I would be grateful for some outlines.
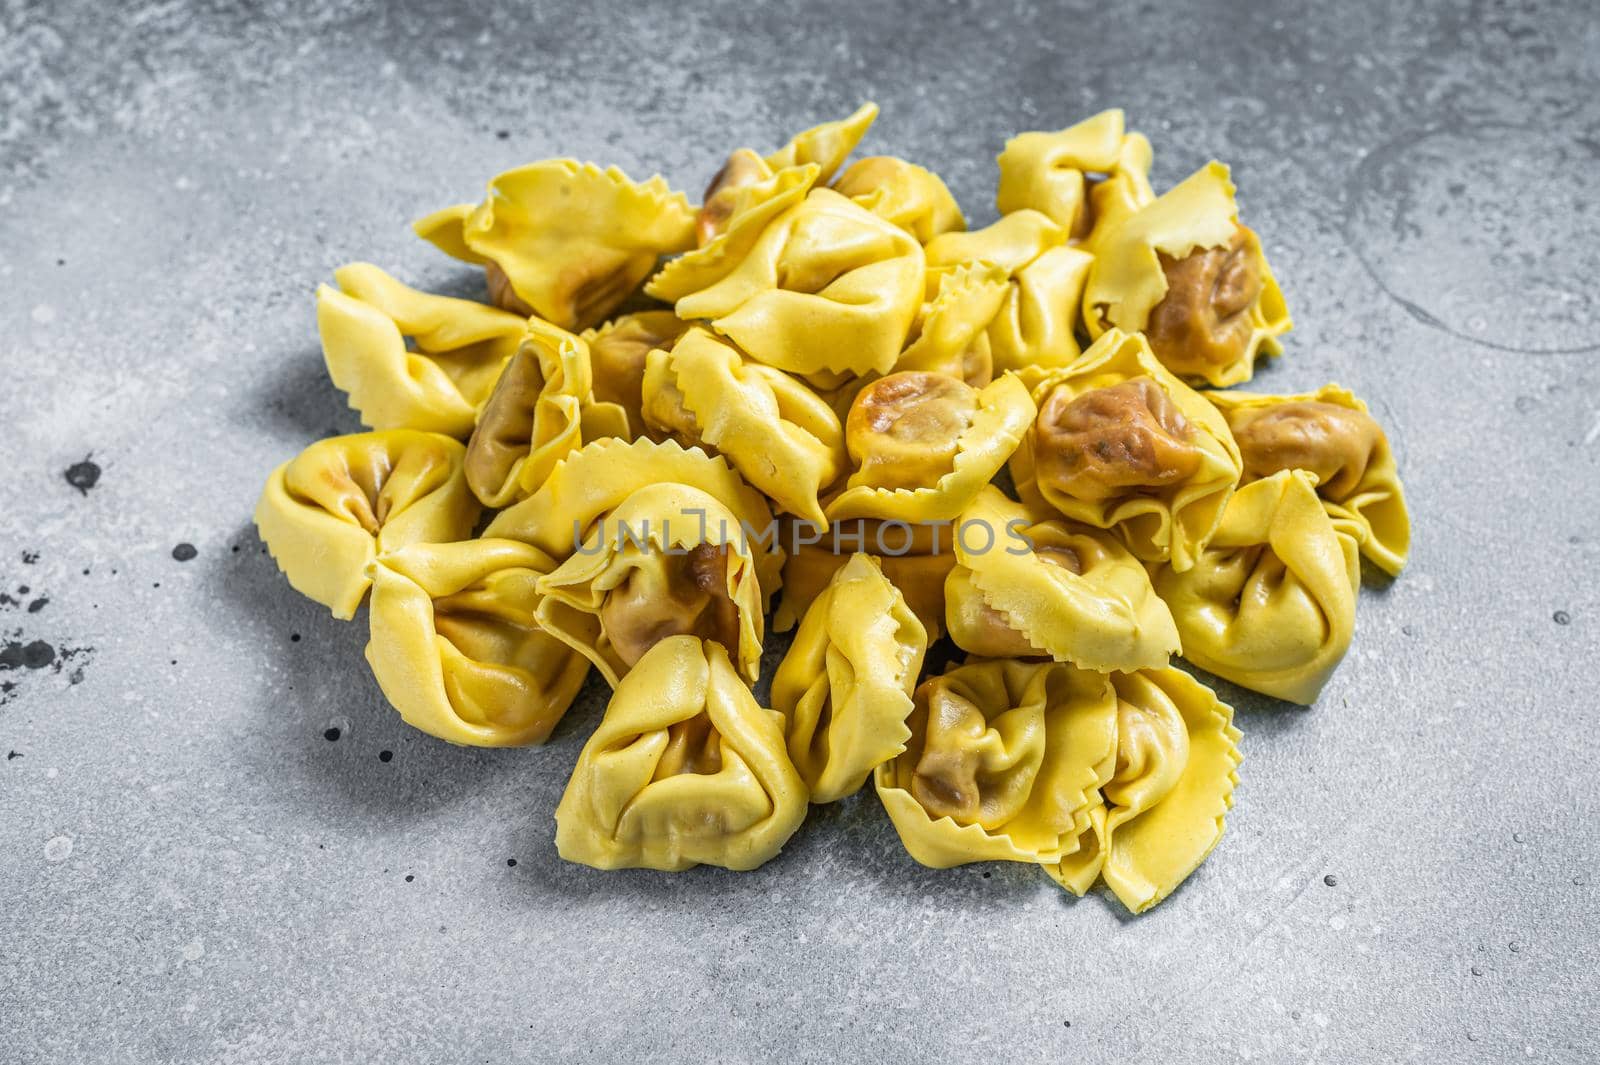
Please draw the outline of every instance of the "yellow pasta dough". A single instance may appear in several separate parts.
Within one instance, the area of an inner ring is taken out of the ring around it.
[[[414,543],[455,541],[470,537],[481,508],[466,487],[462,469],[464,449],[459,442],[441,434],[410,430],[388,430],[328,438],[313,444],[271,473],[255,510],[255,523],[268,550],[295,590],[328,607],[336,618],[351,619],[369,588],[368,565],[378,554]]]
[[[959,206],[943,181],[931,171],[896,157],[876,156],[862,159],[851,165],[832,186],[835,190],[880,217],[905,230],[924,245],[941,233],[965,230],[966,224]]]
[[[771,683],[773,708],[784,715],[789,753],[814,802],[829,803],[858,791],[874,768],[900,753],[911,733],[905,724],[928,642],[926,630],[872,556],[857,552],[836,572],[823,592],[809,606],[792,643]]]
[[[843,490],[828,500],[824,510],[831,521],[870,518],[926,523],[953,519],[1007,462],[1033,419],[1035,410],[1024,385],[1013,375],[1005,375],[979,391],[946,374],[904,371],[874,381],[856,396],[846,422],[846,444],[855,467]]]
[[[465,467],[467,483],[486,506],[503,507],[536,491],[558,461],[591,439],[628,435],[628,417],[622,406],[597,402],[594,396],[591,357],[587,343],[581,338],[538,319],[527,320],[525,339],[503,372],[482,409],[468,445]]]
[[[818,494],[836,479],[846,460],[842,428],[834,411],[803,383],[783,372],[747,359],[735,348],[700,327],[686,332],[670,350],[654,350],[648,357],[643,386],[645,423],[687,445],[704,445],[723,455],[752,484],[786,511],[820,525],[825,522]]]
[[[380,555],[371,565],[370,638],[364,654],[382,691],[409,725],[453,743],[485,747],[519,746],[542,743],[572,703],[589,669],[588,659],[541,629],[534,618],[537,579],[556,564],[538,548],[508,540],[482,539],[442,544],[414,544]]]
[[[613,687],[658,641],[673,635],[692,635],[723,643],[750,682],[758,678],[764,622],[762,590],[754,556],[732,512],[709,493],[679,483],[649,485],[633,492],[590,533],[577,551],[536,583],[540,600],[535,615],[541,627],[591,659]]]
[[[644,281],[662,255],[689,249],[694,243],[694,212],[682,194],[672,192],[660,176],[635,184],[620,169],[555,158],[510,170],[493,178],[481,204],[450,207],[416,222],[416,231],[449,255],[486,266],[492,299],[498,305],[521,314],[536,315],[564,329],[581,329],[602,321]]]
[[[1047,656],[1101,672],[1163,667],[1179,648],[1178,632],[1168,609],[1155,593],[1144,566],[1110,533],[1058,519],[1043,520],[988,485],[960,516],[953,545],[958,560],[945,585],[947,626],[956,645],[973,654],[996,657]]]
[[[1140,134],[1126,132],[1124,111],[1112,108],[1058,132],[1026,132],[1011,138],[998,158],[1000,176],[996,198],[997,209],[1003,214],[1032,209],[1044,214],[1070,234],[1074,240],[1088,240],[1100,216],[1091,193],[1102,191],[1102,199],[1113,193],[1121,201],[1154,199],[1148,191],[1149,145]]]
[[[1154,587],[1171,609],[1181,637],[1184,657],[1198,666],[1247,688],[1301,704],[1312,704],[1350,645],[1359,580],[1359,556],[1355,539],[1336,530],[1316,493],[1314,476],[1302,470],[1285,470],[1246,485],[1233,494],[1219,528],[1189,570],[1181,573],[1166,565],[1153,571]]]
[[[1219,842],[1238,777],[1240,732],[1232,725],[1232,708],[1219,701],[1211,690],[1176,668],[1112,675],[1117,699],[1116,768],[1090,806],[1089,827],[1076,850],[1045,870],[1060,884],[1080,897],[1100,877],[1130,911],[1141,913],[1163,900],[1193,872]]]
[[[1387,435],[1368,412],[1366,404],[1342,387],[1331,383],[1314,392],[1295,395],[1273,395],[1239,392],[1211,392],[1204,395],[1223,412],[1240,448],[1245,482],[1287,469],[1302,468],[1317,475],[1317,491],[1336,528],[1356,538],[1362,554],[1390,576],[1397,576],[1406,564],[1410,541],[1410,522],[1403,489]]]
[[[676,872],[704,863],[736,870],[752,869],[773,858],[805,819],[808,793],[785,752],[782,715],[760,707],[732,666],[722,645],[679,635],[657,644],[619,684],[598,727],[583,749],[556,812],[556,843],[562,858],[601,869],[640,867]]]
[[[759,361],[796,374],[887,372],[893,365],[924,296],[924,258],[921,245],[911,235],[828,188],[814,188],[800,202],[765,223],[758,231],[738,217],[723,240],[677,262],[694,264],[725,248],[715,265],[702,269],[676,265],[662,272],[648,290],[658,298],[673,298],[679,318],[709,320],[712,327]],[[756,235],[747,250],[738,247],[745,232]]]
[[[670,348],[689,326],[669,311],[643,311],[621,316],[581,335],[589,349],[595,402],[616,404],[628,416],[628,434],[631,439],[651,433],[642,413],[645,366],[649,352],[657,348]]]
[[[327,370],[334,385],[347,393],[350,407],[358,412],[364,425],[378,429],[405,428],[439,432],[462,439],[472,432],[477,411],[490,394],[507,360],[517,350],[527,326],[524,318],[487,305],[425,293],[402,284],[374,265],[354,262],[334,272],[338,288],[318,286],[317,317]],[[408,350],[407,337],[415,344]]]
[[[1083,294],[1083,315],[1092,338],[1111,328],[1144,333],[1159,360],[1177,375],[1224,388],[1250,379],[1258,353],[1281,354],[1281,337],[1293,327],[1284,300],[1254,233],[1240,224],[1228,167],[1214,161],[1166,193],[1124,218],[1100,240]]]
[[[1009,659],[972,661],[918,687],[908,724],[912,734],[903,753],[876,769],[876,789],[910,855],[925,866],[943,868],[975,861],[1005,860],[1054,864],[1070,851],[1088,825],[1088,809],[1097,789],[1111,777],[1116,748],[1116,697],[1107,677],[1060,663],[1028,663]]]
[[[1080,351],[1076,335],[1079,302],[1092,260],[1087,252],[1067,246],[1068,231],[1038,211],[1024,210],[1006,215],[987,228],[967,233],[947,233],[929,242],[926,251],[931,290],[940,291],[956,268],[986,262],[1007,272],[1009,291],[987,329],[995,372],[1061,366],[1075,359]]]
[[[1158,362],[1142,336],[1114,330],[1106,333],[1072,365],[1045,376],[1033,391],[1039,415],[1012,457],[1011,474],[1022,499],[1047,503],[1068,518],[1118,532],[1136,556],[1145,561],[1170,561],[1177,571],[1187,570],[1216,527],[1242,468],[1237,447],[1220,413]]]
[[[676,484],[700,490],[727,509],[737,521],[733,527],[715,532],[725,538],[743,534],[754,554],[764,593],[769,597],[778,590],[783,556],[766,499],[744,482],[723,458],[707,456],[700,448],[685,449],[674,441],[660,442],[601,439],[573,453],[557,465],[538,492],[497,515],[483,535],[505,537],[533,544],[558,559],[570,557],[602,520],[639,489],[654,484]]]
[[[994,364],[989,329],[1010,294],[1011,286],[1005,270],[991,263],[983,261],[956,267],[943,276],[936,295],[922,306],[905,348],[896,363],[895,370],[940,373],[955,377],[978,389],[994,380]]]
[[[871,553],[890,582],[897,588],[932,640],[944,635],[944,584],[956,560],[951,546],[954,534],[951,522],[915,523],[859,520],[835,523],[824,530],[814,530],[816,540],[802,540],[783,565],[782,596],[773,620],[774,631],[785,632],[794,626],[854,552]]]

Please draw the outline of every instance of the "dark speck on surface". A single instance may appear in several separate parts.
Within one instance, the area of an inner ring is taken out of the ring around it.
[[[393,752],[390,750],[383,750],[379,752],[378,757],[381,762],[387,763],[393,760]]]
[[[9,761],[24,757],[23,753],[15,750],[9,750],[7,756],[7,761]]]
[[[68,483],[86,496],[97,484],[102,472],[101,466],[92,461],[92,452],[82,460],[68,467],[64,472],[64,476]]]
[[[24,668],[35,670],[47,667],[57,659],[55,649],[48,643],[42,640],[35,640],[26,644],[16,641],[9,641],[0,647],[0,669],[11,669]]]
[[[516,867],[518,863],[515,858],[508,858],[506,861],[506,865],[509,867]]]
[[[329,727],[323,733],[324,738],[330,742],[334,742],[340,739],[341,731],[338,727]]]
[[[30,613],[38,613],[49,603],[49,599],[44,596],[40,596],[29,603],[27,610]]]
[[[1553,619],[1556,624],[1564,626],[1570,624],[1571,618],[1570,614],[1564,610],[1556,610],[1553,615]]]
[[[1330,873],[1324,876],[1323,881],[1326,886],[1331,887],[1337,886],[1338,881],[1335,875]]]
[[[509,130],[500,130],[496,132],[496,137],[501,140],[508,140],[511,135]]]
[[[292,633],[290,637],[290,642],[300,642],[302,636],[298,633]]]
[[[193,544],[186,542],[181,542],[172,549],[171,555],[176,561],[185,562],[192,560],[197,556],[198,552]]]
[[[405,882],[410,883],[414,881],[414,875],[407,874],[404,878]]]
[[[1472,966],[1470,972],[1475,977],[1479,977],[1483,975],[1482,969],[1478,966]]]
[[[36,563],[41,555],[36,551],[23,550],[22,555],[22,563],[31,565]]]

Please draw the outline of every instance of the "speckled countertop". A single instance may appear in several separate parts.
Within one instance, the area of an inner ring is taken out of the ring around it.
[[[10,1063],[591,1060],[1591,1062],[1600,1038],[1600,779],[1594,666],[1600,646],[1600,23],[1591,4],[1209,3],[1199,7],[909,4],[318,4],[0,3],[0,1060]],[[1247,219],[1263,236],[1299,326],[1260,387],[1293,391],[1336,379],[1370,399],[1396,441],[1417,524],[1412,567],[1391,589],[1363,592],[1355,649],[1313,710],[1290,709],[1232,689],[1247,761],[1224,843],[1182,891],[1138,921],[1098,896],[1077,902],[1022,865],[926,871],[907,858],[871,793],[816,812],[780,858],[753,874],[599,874],[556,859],[551,813],[603,695],[593,684],[545,750],[456,750],[406,728],[385,706],[359,655],[366,632],[295,596],[264,554],[248,518],[265,472],[315,437],[358,428],[320,367],[311,291],[341,262],[366,257],[425,287],[461,289],[465,273],[409,234],[408,219],[475,195],[493,171],[548,154],[594,158],[697,191],[731,145],[766,145],[868,97],[884,107],[869,150],[906,155],[943,173],[977,225],[992,219],[993,158],[1007,136],[1121,105],[1156,144],[1158,186],[1216,155],[1233,164]]]

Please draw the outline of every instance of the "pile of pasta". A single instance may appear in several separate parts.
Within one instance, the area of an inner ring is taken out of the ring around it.
[[[415,224],[420,236],[486,275],[487,303],[417,291],[366,262],[342,267],[316,297],[329,377],[372,431],[319,441],[271,473],[255,516],[263,539],[293,586],[348,620],[368,601],[367,660],[384,694],[408,723],[447,742],[492,747],[542,743],[595,669],[614,690],[555,811],[560,855],[599,868],[757,867],[777,854],[815,803],[834,803],[872,783],[911,857],[931,867],[994,860],[1033,863],[1078,896],[1100,881],[1135,913],[1167,897],[1220,840],[1241,763],[1232,709],[1172,658],[1279,699],[1312,703],[1351,643],[1362,558],[1392,576],[1406,563],[1409,523],[1391,446],[1362,401],[1336,384],[1292,396],[1220,390],[1249,380],[1258,358],[1279,356],[1291,320],[1255,233],[1241,224],[1228,168],[1214,161],[1159,196],[1150,185],[1151,145],[1113,109],[1061,131],[1022,133],[999,155],[998,222],[972,231],[946,185],[930,170],[888,155],[848,160],[878,111],[872,104],[765,153],[742,147],[729,155],[697,207],[665,183],[562,158],[497,175],[481,202],[446,208]],[[757,699],[768,628],[795,634]]]

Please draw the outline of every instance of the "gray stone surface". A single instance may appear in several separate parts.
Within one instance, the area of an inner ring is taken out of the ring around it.
[[[868,3],[320,4],[0,3],[0,591],[0,683],[0,1054],[5,1063],[591,1060],[1053,1060],[1593,1061],[1600,1041],[1600,789],[1593,666],[1600,632],[1600,306],[1600,23],[1591,4],[1209,3],[1194,8]],[[571,153],[698,189],[731,145],[765,145],[870,97],[884,107],[869,149],[906,155],[943,172],[977,224],[992,218],[993,158],[1007,136],[1121,104],[1155,142],[1160,186],[1216,155],[1234,165],[1248,221],[1263,234],[1299,326],[1259,386],[1295,390],[1336,378],[1370,399],[1396,440],[1417,524],[1412,568],[1389,589],[1363,592],[1356,647],[1314,710],[1291,709],[1234,690],[1247,760],[1226,839],[1174,898],[1136,921],[1099,896],[1076,902],[1021,865],[926,871],[908,859],[871,794],[817,812],[781,857],[756,873],[600,874],[556,859],[551,813],[603,693],[592,687],[545,750],[456,750],[407,729],[384,705],[359,656],[366,632],[295,596],[262,552],[248,517],[265,472],[315,437],[358,427],[319,365],[311,291],[345,260],[368,258],[423,286],[472,290],[466,273],[409,235],[411,217],[475,195],[488,174],[530,158]],[[99,483],[75,489],[63,472],[92,454]]]

